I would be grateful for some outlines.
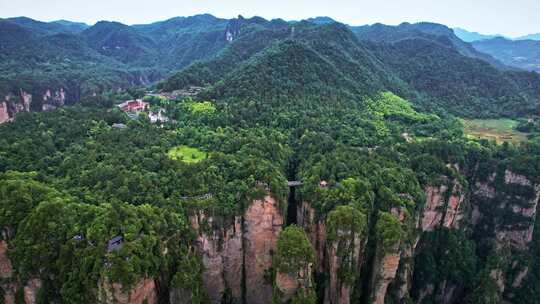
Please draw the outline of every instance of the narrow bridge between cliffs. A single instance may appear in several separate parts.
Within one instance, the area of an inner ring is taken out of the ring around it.
[[[288,181],[287,184],[289,187],[297,187],[303,185],[303,182],[301,181]]]

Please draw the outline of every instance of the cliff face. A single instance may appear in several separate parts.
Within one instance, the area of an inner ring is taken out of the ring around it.
[[[10,115],[8,109],[8,104],[6,101],[2,101],[1,103],[0,101],[0,123],[3,123],[10,120]]]
[[[155,282],[153,279],[148,278],[144,278],[127,291],[120,283],[112,283],[107,280],[103,280],[100,285],[99,299],[100,303],[121,304],[141,304],[145,303],[150,304],[157,304],[157,294]]]
[[[465,195],[463,187],[459,182],[453,181],[450,186],[445,184],[438,186],[425,186],[426,202],[424,210],[422,212],[422,218],[421,227],[423,231],[432,231],[436,228],[441,226],[452,229],[459,228],[459,223],[464,217],[462,205],[465,199]]]
[[[274,198],[268,195],[264,199],[253,201],[243,216],[234,217],[234,224],[227,228],[220,228],[215,226],[216,219],[207,216],[201,211],[190,217],[191,225],[197,233],[197,245],[202,257],[203,269],[203,286],[212,303],[220,303],[225,296],[239,303],[244,296],[247,303],[272,303],[272,282],[268,280],[266,274],[272,266],[272,253],[275,249],[278,236],[282,229],[283,223],[283,217]],[[242,281],[245,285],[245,292],[242,288]]]
[[[7,255],[8,249],[8,245],[6,241],[0,241],[0,287],[3,293],[4,304],[12,304],[16,303],[15,298],[15,294],[21,287],[21,285],[13,275],[13,270],[11,262]],[[37,303],[37,295],[42,285],[42,281],[38,278],[31,278],[22,288],[24,304],[33,304]]]
[[[365,240],[350,230],[339,230],[336,239],[327,243],[327,248],[329,284],[325,294],[325,303],[338,304],[349,304],[353,289],[354,279],[350,279],[344,274],[348,271],[353,271],[355,274],[360,271],[360,265],[362,265],[363,251],[365,244]]]
[[[277,272],[275,282],[276,280],[276,287],[279,292],[279,300],[283,303],[287,303],[297,294],[301,291],[305,294],[309,292],[313,286],[313,281],[312,274],[313,272],[312,265],[307,265],[305,268],[301,269],[297,272],[293,273],[287,273]]]
[[[396,276],[400,261],[399,244],[390,251],[385,253],[377,253],[374,264],[375,269],[373,276],[373,286],[372,295],[373,303],[378,304],[384,304],[389,284],[392,283]]]
[[[64,105],[66,103],[67,95],[64,88],[54,89],[47,88],[43,92],[33,93],[27,92],[22,89],[15,93],[10,93],[4,96],[2,101],[0,103],[0,123],[12,121],[19,112],[28,112],[32,110],[43,111],[48,111]]]
[[[284,222],[283,216],[281,215],[276,201],[271,196],[267,196],[262,200],[257,200],[252,203],[244,216],[244,261],[246,292],[246,299],[247,303],[262,304],[267,303],[271,303],[272,293],[272,283],[265,278],[265,272],[271,268],[272,264],[272,253],[275,249],[278,236],[282,229]]]
[[[42,284],[41,280],[37,278],[34,278],[29,280],[27,284],[24,288],[24,298],[25,304],[36,304],[37,302],[37,297],[38,293],[42,286]]]
[[[521,286],[529,271],[528,257],[533,236],[538,204],[540,197],[540,185],[534,183],[531,179],[507,169],[500,169],[480,178],[473,172],[469,178],[470,189],[466,189],[455,181],[448,186],[426,187],[426,204],[422,214],[421,227],[424,234],[428,234],[440,227],[456,230],[469,231],[476,245],[491,248],[492,252],[484,252],[491,249],[483,249],[484,254],[489,254],[498,258],[496,263],[486,264],[476,271],[486,271],[497,290],[504,299],[511,302],[513,291]],[[428,282],[422,286],[418,286],[417,303],[424,303],[427,298],[440,303],[459,303],[464,287],[457,282],[452,282],[440,277],[437,282]],[[423,247],[434,245],[425,243]],[[494,241],[495,247],[490,246]]]
[[[315,211],[308,202],[301,202],[297,208],[297,224],[305,230],[316,253],[316,271],[319,273],[323,273],[326,268],[325,258],[326,254],[326,226],[323,220],[318,220],[316,217]]]
[[[308,202],[301,202],[297,209],[297,224],[305,230],[316,253],[316,272],[320,275],[327,275],[326,287],[324,291],[324,303],[335,304],[345,304],[350,303],[354,288],[355,280],[359,275],[362,266],[364,262],[364,253],[367,239],[361,235],[348,229],[338,229],[334,238],[329,240],[327,236],[327,225],[323,219],[318,219],[314,210]]]
[[[11,263],[7,255],[8,246],[6,241],[0,241],[0,278],[1,282],[0,287],[2,288],[3,292],[4,303],[11,304],[15,303],[15,292],[17,291],[18,285],[10,280],[12,277],[13,271]]]
[[[60,90],[55,90],[51,91],[50,89],[47,89],[42,98],[42,111],[46,111],[54,109],[65,104],[66,100],[66,93],[63,88],[58,89]]]
[[[513,291],[521,286],[529,271],[529,266],[527,256],[530,252],[538,206],[540,199],[540,185],[533,182],[525,176],[507,169],[503,172],[492,174],[488,179],[475,182],[472,202],[474,207],[472,221],[476,230],[481,231],[485,234],[489,232],[495,242],[496,255],[505,256],[502,262],[498,264],[496,268],[490,269],[490,276],[495,283],[506,300],[510,300],[513,296]]]
[[[13,272],[12,266],[10,261],[7,255],[8,245],[7,247],[7,242],[3,241],[0,241],[0,278],[5,279],[7,279],[11,277]]]
[[[417,238],[412,244],[408,244],[403,240],[399,240],[393,244],[390,248],[383,248],[382,243],[378,240],[376,244],[375,255],[370,286],[371,286],[370,297],[373,304],[384,304],[389,292],[389,286],[395,282],[398,275],[398,269],[401,276],[407,281],[401,282],[401,286],[397,286],[396,298],[402,296],[403,290],[406,290],[410,284],[409,277],[412,276],[409,268],[412,268],[412,260],[410,259],[414,251],[417,242]],[[398,219],[401,224],[407,224],[417,225],[418,221],[416,217],[411,217],[403,206],[399,208],[396,207],[391,209],[391,214]],[[410,235],[405,235],[404,239],[410,239],[415,236]]]
[[[472,223],[476,225],[484,223],[488,220],[494,227],[495,238],[500,247],[508,245],[512,248],[520,251],[527,250],[532,238],[534,227],[534,220],[536,216],[538,204],[540,197],[540,184],[534,184],[526,177],[508,170],[504,170],[504,176],[491,175],[486,181],[477,181],[473,190],[473,203],[474,207],[473,214]],[[512,221],[499,218],[504,213],[512,214],[517,220]],[[494,213],[497,218],[488,219],[486,215]],[[491,206],[487,206],[484,202],[492,201]]]
[[[234,221],[234,225],[226,229],[216,229],[213,227],[214,219],[206,216],[203,212],[200,212],[190,217],[191,225],[198,234],[197,239],[197,245],[202,257],[202,261],[204,269],[203,274],[203,285],[209,298],[212,303],[220,303],[226,289],[234,299],[241,299],[241,294],[242,265],[243,258],[242,237],[242,217],[235,217]]]

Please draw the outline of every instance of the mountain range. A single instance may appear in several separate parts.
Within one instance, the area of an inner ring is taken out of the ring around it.
[[[129,26],[118,22],[102,21],[92,26],[68,21],[42,22],[23,17],[0,20],[0,38],[3,42],[0,54],[2,70],[6,71],[0,78],[0,93],[4,95],[10,115],[17,111],[17,106],[8,101],[12,96],[33,96],[33,102],[27,106],[33,110],[40,110],[59,104],[75,102],[111,89],[123,89],[133,86],[150,85],[162,80],[158,87],[167,90],[180,89],[190,85],[212,86],[214,94],[224,94],[227,79],[239,81],[233,77],[242,69],[250,69],[251,73],[260,73],[266,66],[256,69],[250,68],[269,57],[279,62],[281,68],[298,69],[285,65],[292,49],[304,53],[311,53],[322,65],[327,64],[336,79],[340,79],[334,86],[352,85],[346,91],[357,92],[376,84],[401,92],[422,106],[468,115],[519,115],[537,109],[539,76],[518,69],[537,70],[537,43],[527,41],[507,41],[500,38],[469,43],[459,38],[451,28],[435,23],[405,23],[395,26],[376,24],[369,26],[351,26],[340,24],[327,17],[317,17],[302,21],[266,20],[261,17],[224,19],[205,14],[188,17],[178,17],[155,23]],[[45,98],[48,93],[62,98]],[[327,85],[327,78],[316,80]],[[252,90],[251,95],[258,94],[257,90]]]

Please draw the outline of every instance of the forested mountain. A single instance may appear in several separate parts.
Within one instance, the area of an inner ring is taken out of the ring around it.
[[[386,44],[372,44],[370,48],[396,75],[408,83],[412,88],[421,93],[417,98],[418,102],[429,108],[439,107],[458,115],[477,116],[509,115],[514,116],[520,116],[538,113],[539,97],[535,89],[540,81],[540,75],[535,73],[515,72],[500,70],[483,61],[460,55],[457,51],[430,40],[422,39],[405,39],[394,43]]]
[[[540,74],[509,69],[484,56],[441,25],[427,23],[390,26],[351,27],[323,17],[296,22],[239,17],[229,20],[200,15],[132,26],[106,20],[91,26],[66,22],[43,23],[23,18],[0,20],[0,65],[6,72],[1,76],[0,137],[0,296],[5,303],[196,304],[299,304],[444,303],[451,304],[520,303],[531,304],[540,302],[540,233],[538,215],[540,192]],[[512,142],[505,133],[495,140],[474,137],[465,125],[485,116],[498,123],[510,121],[521,140]]]
[[[491,55],[507,65],[518,67],[525,70],[540,72],[540,41],[530,40],[511,40],[503,38],[495,38],[487,40],[472,42],[473,46],[479,51]]]
[[[337,23],[318,25],[303,21],[282,28],[258,30],[235,41],[212,60],[191,65],[159,85],[161,89],[170,90],[184,88],[191,85],[208,86],[209,97],[239,96],[238,88],[243,88],[252,96],[279,99],[280,92],[292,91],[299,92],[299,87],[287,88],[275,88],[272,84],[306,87],[304,83],[290,79],[299,73],[311,70],[309,85],[320,88],[333,87],[326,91],[347,92],[358,97],[369,93],[371,87],[386,88],[409,98],[427,109],[448,111],[456,114],[470,116],[496,116],[500,115],[519,116],[538,113],[540,97],[535,89],[540,83],[540,75],[523,72],[512,72],[500,69],[481,60],[463,55],[460,51],[465,44],[469,51],[471,46],[462,42],[456,46],[448,37],[452,31],[444,27],[428,24],[419,26],[423,31],[410,29],[409,25],[391,27],[375,25],[369,28],[353,28],[360,40],[356,38],[348,28]],[[309,61],[309,67],[292,65],[295,56],[276,52],[285,41],[293,42],[298,51],[313,54],[322,61]],[[321,79],[315,68],[319,68],[325,76]],[[438,36],[428,33],[444,33]],[[302,75],[299,79],[306,79],[307,75]],[[234,92],[228,93],[232,87]]]
[[[0,94],[4,96],[9,117],[22,110],[38,110],[76,102],[108,90],[124,89],[136,85],[148,85],[195,61],[212,57],[234,40],[259,28],[278,29],[288,24],[281,20],[268,21],[258,17],[247,19],[241,17],[229,20],[216,18],[210,15],[199,15],[190,17],[180,17],[150,24],[129,26],[116,22],[101,21],[90,27],[68,21],[42,22],[23,17],[0,20],[0,39],[3,40],[0,65],[5,73],[0,76]],[[55,98],[40,98],[48,94]]]
[[[500,63],[489,55],[477,51],[469,44],[460,39],[454,34],[453,30],[443,25],[432,23],[424,22],[414,24],[407,23],[403,23],[397,26],[390,26],[382,24],[376,24],[369,26],[352,27],[352,30],[358,35],[360,39],[381,42],[396,42],[400,40],[407,39],[420,38],[437,41],[444,45],[451,46],[464,56],[481,59],[501,68],[505,67]]]
[[[19,25],[31,30],[35,33],[41,35],[48,35],[62,33],[67,33],[74,34],[79,33],[85,29],[89,27],[89,26],[83,23],[79,23],[62,20],[51,22],[43,22],[35,20],[25,17],[16,17],[12,18],[4,19],[6,20]]]
[[[22,110],[38,110],[47,109],[66,103],[72,103],[110,89],[120,89],[135,85],[147,85],[166,77],[174,71],[188,67],[160,86],[168,91],[190,85],[210,85],[249,62],[254,56],[287,40],[298,41],[336,64],[333,75],[339,78],[340,74],[356,83],[369,80],[372,74],[383,81],[386,88],[403,94],[412,100],[429,108],[441,107],[452,112],[478,116],[509,115],[518,116],[536,107],[538,96],[534,94],[537,80],[535,75],[518,74],[519,81],[515,81],[512,73],[503,74],[507,67],[458,38],[452,30],[442,25],[430,23],[404,24],[397,26],[376,25],[349,28],[361,41],[355,41],[350,34],[336,33],[336,37],[349,36],[344,40],[337,40],[323,33],[335,24],[331,18],[319,17],[299,22],[287,22],[278,19],[270,21],[257,17],[246,19],[241,16],[230,20],[217,18],[211,15],[199,15],[190,17],[179,17],[151,24],[130,26],[115,22],[101,21],[92,26],[66,21],[45,23],[22,17],[1,20],[2,56],[2,68],[7,72],[0,76],[0,90],[5,100],[9,118]],[[352,66],[367,76],[362,80],[351,74]],[[431,59],[437,53],[438,61],[422,60],[423,48]],[[317,39],[332,41],[330,46],[318,47]],[[493,64],[491,68],[465,57],[484,60]],[[352,46],[357,49],[353,55],[339,53]],[[436,79],[446,82],[446,88],[439,89]],[[512,49],[506,47],[497,54],[512,53]],[[460,68],[470,76],[463,79],[458,72]],[[315,38],[306,36],[310,26]],[[364,58],[354,57],[364,51]],[[335,86],[343,87],[347,82],[341,82]],[[349,31],[346,26],[342,26],[341,32]],[[510,63],[509,59],[501,57],[505,63]],[[48,94],[55,98],[40,98]],[[332,54],[324,48],[337,51]],[[404,53],[415,56],[402,57]],[[406,43],[413,40],[420,43]]]

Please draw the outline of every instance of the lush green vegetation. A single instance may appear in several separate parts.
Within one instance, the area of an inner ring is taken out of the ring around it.
[[[315,263],[315,252],[305,232],[302,228],[292,225],[294,226],[288,226],[279,236],[276,247],[275,266],[277,271],[287,274],[293,274],[305,269],[311,264]]]
[[[207,157],[207,153],[199,150],[199,149],[187,146],[179,146],[171,149],[167,153],[170,158],[174,160],[178,160],[187,163],[197,163],[203,160]]]

